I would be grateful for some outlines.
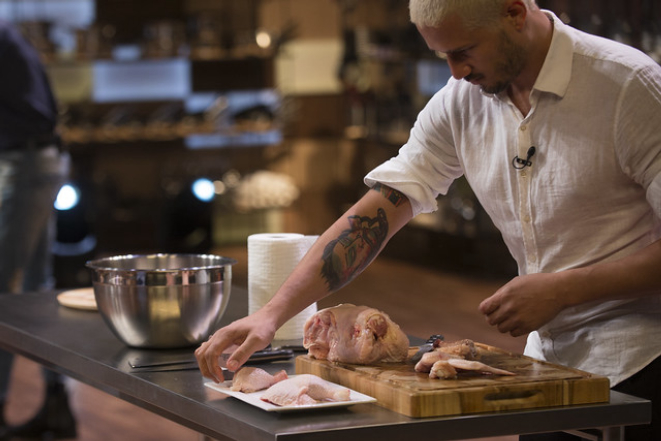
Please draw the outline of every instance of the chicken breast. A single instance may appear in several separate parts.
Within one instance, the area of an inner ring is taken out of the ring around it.
[[[304,339],[303,344],[311,357],[337,362],[367,365],[382,362],[400,362],[406,359],[408,353],[409,339],[397,324],[392,321],[387,314],[376,309],[365,306],[358,306],[351,304],[342,304],[337,306],[324,309],[317,312],[306,321],[304,328]]]
[[[284,380],[272,386],[261,396],[261,400],[280,406],[292,406],[314,404],[327,401],[346,401],[350,400],[350,390],[341,386],[326,382],[319,377],[311,374],[304,374]]]
[[[273,375],[260,368],[252,367],[243,367],[236,372],[233,379],[232,386],[229,388],[233,391],[238,391],[246,393],[251,393],[266,389],[279,382],[288,378],[287,372],[283,370]]]

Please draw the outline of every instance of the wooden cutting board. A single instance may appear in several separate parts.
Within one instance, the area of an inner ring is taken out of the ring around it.
[[[428,374],[415,372],[412,364],[396,363],[366,366],[332,363],[325,360],[317,360],[305,355],[296,358],[296,374],[310,373],[378,399],[377,404],[410,417],[425,417],[459,415],[487,412],[605,402],[609,400],[609,382],[608,378],[526,357],[476,342],[480,360],[489,365],[516,373],[516,376],[500,376],[471,373],[460,373],[457,379],[442,380],[429,378]],[[412,355],[416,351],[415,347],[410,349]]]

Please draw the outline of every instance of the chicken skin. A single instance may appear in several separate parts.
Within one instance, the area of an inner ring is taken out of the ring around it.
[[[319,377],[311,374],[302,374],[277,383],[269,388],[261,397],[261,400],[270,403],[281,406],[292,406],[314,404],[321,402],[334,401],[346,401],[350,400],[350,390],[344,387],[326,382]]]
[[[273,375],[260,368],[252,367],[243,367],[236,372],[233,379],[232,386],[229,388],[233,391],[238,391],[246,393],[251,393],[266,389],[279,382],[288,378],[287,372],[283,370]]]
[[[427,353],[425,353],[415,367],[415,371],[419,372],[428,373],[430,378],[447,379],[456,378],[459,371],[473,371],[490,374],[499,375],[515,375],[514,373],[489,366],[481,362],[476,360],[478,353],[473,341],[468,339],[448,343],[440,340],[434,343],[434,349]]]
[[[387,314],[376,309],[365,306],[357,306],[350,304],[342,304],[337,306],[324,309],[316,313],[306,321],[304,328],[304,340],[303,344],[311,357],[318,359],[326,359],[333,362],[337,362],[366,365],[382,362],[401,362],[407,358],[409,341],[406,335],[397,324],[393,322]]]

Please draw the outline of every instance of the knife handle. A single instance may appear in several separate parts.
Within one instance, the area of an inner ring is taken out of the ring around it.
[[[444,340],[444,336],[440,334],[434,334],[436,335],[432,335],[427,339],[426,343],[430,343],[431,344],[435,342],[437,340]]]

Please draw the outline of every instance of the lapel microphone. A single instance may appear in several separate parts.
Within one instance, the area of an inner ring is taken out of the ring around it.
[[[531,158],[535,153],[536,149],[533,145],[527,150],[527,155],[525,160],[518,157],[518,155],[514,157],[512,161],[512,165],[515,169],[520,170],[526,167],[530,167],[532,165]]]

